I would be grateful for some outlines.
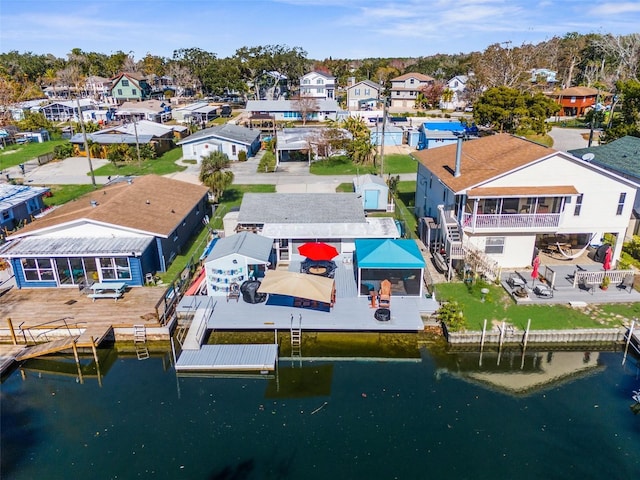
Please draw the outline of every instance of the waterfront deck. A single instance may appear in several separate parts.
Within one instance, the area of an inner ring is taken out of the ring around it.
[[[165,287],[138,287],[127,290],[117,302],[94,302],[83,293],[75,289],[52,288],[20,289],[13,288],[0,298],[0,335],[8,337],[7,318],[11,319],[15,329],[26,329],[65,318],[68,324],[84,328],[92,326],[101,327],[130,328],[134,325],[158,326],[155,306],[165,293]]]
[[[279,347],[275,344],[245,344],[243,345],[204,345],[198,350],[184,350],[176,362],[175,368],[177,372],[212,371],[236,371],[273,372],[276,367]]]

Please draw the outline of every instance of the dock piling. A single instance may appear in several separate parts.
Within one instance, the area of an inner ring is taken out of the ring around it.
[[[530,328],[531,323],[531,319],[528,319],[528,321],[523,340],[522,360],[521,363],[521,370],[523,369],[525,360],[525,354],[527,346],[528,339]]]
[[[485,339],[486,331],[487,319],[484,319],[483,328],[481,338],[480,351],[479,362],[479,366],[482,366],[482,362],[483,350]]]
[[[625,349],[622,361],[622,365],[624,365],[626,361],[626,359],[628,352],[629,345],[633,337],[633,332],[635,325],[635,323],[636,319],[634,319],[630,327],[629,331],[627,335],[627,343],[626,341]]]

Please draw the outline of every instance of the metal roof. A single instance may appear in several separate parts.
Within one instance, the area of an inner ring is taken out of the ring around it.
[[[145,144],[150,143],[154,136],[150,135],[139,134],[136,139],[135,135],[115,133],[108,133],[100,134],[94,133],[92,134],[87,134],[87,139],[95,143],[102,144]],[[84,135],[80,133],[75,135],[70,139],[70,143],[76,144],[80,144],[84,143]]]
[[[141,255],[154,240],[152,236],[130,237],[112,237],[104,238],[86,237],[82,238],[74,237],[50,237],[35,236],[18,239],[10,242],[0,250],[3,256],[8,258],[34,256],[42,257],[80,256],[97,256],[120,255],[132,256],[132,254]]]
[[[387,184],[383,178],[376,175],[367,174],[354,177],[353,182],[356,187],[361,187],[365,185],[369,185],[373,184],[381,186],[388,188]]]
[[[295,100],[248,100],[245,110],[248,112],[294,112],[299,110],[295,105]],[[318,112],[337,112],[341,110],[336,100],[317,99]]]
[[[234,254],[239,254],[258,261],[268,262],[273,246],[273,239],[249,232],[240,232],[240,233],[219,239],[215,244],[210,254],[206,259],[207,262]]]
[[[231,124],[226,124],[217,126],[204,129],[193,134],[176,144],[181,145],[197,142],[201,142],[211,139],[220,139],[232,141],[248,145],[251,145],[255,140],[259,138],[261,132],[257,129],[247,128]]]
[[[397,238],[399,234],[398,230],[393,218],[389,217],[368,217],[364,223],[335,223],[279,224],[280,223],[267,224],[263,227],[262,234],[277,239],[343,239],[366,238]]]
[[[0,211],[8,209],[21,204],[31,199],[42,195],[51,189],[47,187],[33,187],[21,185],[0,184]]]
[[[357,239],[355,243],[358,268],[424,268],[425,262],[421,252],[414,239],[388,239],[384,240],[372,239]]]
[[[275,223],[288,224],[317,224],[364,223],[366,220],[361,200],[353,193],[246,193],[243,198],[238,217],[238,223],[261,224]]]

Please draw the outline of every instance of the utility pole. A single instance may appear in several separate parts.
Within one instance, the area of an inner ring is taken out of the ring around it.
[[[141,159],[139,143],[137,128],[137,119],[134,119],[134,130],[136,142],[136,148],[139,170],[141,167]]]
[[[84,146],[88,161],[92,183],[95,189],[97,187],[93,168],[91,158],[88,142],[86,131],[83,118],[80,107],[79,97],[76,95],[76,100],[78,112],[78,117],[82,132],[83,136]]]
[[[592,145],[593,136],[594,130],[594,124],[597,118],[598,112],[599,97],[600,91],[598,87],[597,92],[596,101],[594,106],[592,118],[590,124],[590,130],[588,142],[588,147],[589,149]]]
[[[384,151],[385,131],[387,112],[387,98],[382,96],[383,100],[383,118],[382,122],[381,143],[380,155],[381,157],[381,177],[385,176],[384,175]]]

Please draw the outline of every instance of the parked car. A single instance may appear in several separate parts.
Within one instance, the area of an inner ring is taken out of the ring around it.
[[[221,117],[225,117],[226,118],[231,117],[232,111],[232,110],[231,106],[227,104],[223,104],[221,107]]]

